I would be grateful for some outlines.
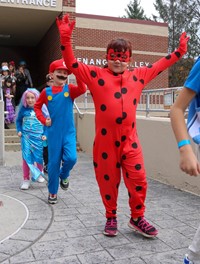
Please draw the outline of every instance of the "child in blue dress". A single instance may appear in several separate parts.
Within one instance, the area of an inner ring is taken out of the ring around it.
[[[39,96],[39,92],[33,88],[29,88],[23,93],[19,110],[16,121],[17,134],[21,139],[21,143],[23,163],[23,181],[21,185],[21,190],[25,190],[29,189],[30,185],[30,170],[32,175],[32,179],[36,179],[40,182],[44,181],[42,170],[43,172],[43,141],[46,140],[46,136],[44,132],[44,127],[35,115],[34,106]],[[37,166],[34,165],[37,164]]]

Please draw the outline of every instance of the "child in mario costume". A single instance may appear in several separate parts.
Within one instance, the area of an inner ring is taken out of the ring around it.
[[[76,135],[73,117],[73,103],[74,99],[85,92],[86,88],[85,84],[77,79],[77,86],[71,84],[67,85],[66,83],[69,72],[62,58],[61,60],[56,60],[51,63],[49,68],[49,72],[55,83],[50,87],[45,88],[41,93],[34,107],[36,115],[40,122],[47,126],[48,150],[48,156],[49,160],[48,165],[48,188],[49,192],[48,201],[51,205],[57,203],[57,195],[59,184],[59,177],[60,179],[60,185],[63,190],[67,190],[69,186],[69,182],[68,179],[70,171],[76,163],[77,156],[76,153]],[[46,118],[43,115],[41,110],[44,103],[46,105],[49,112],[50,117]],[[62,167],[60,167],[62,162]]]
[[[95,121],[96,127],[96,133],[93,152],[94,166],[95,172],[101,195],[106,211],[106,216],[107,220],[105,225],[104,234],[108,236],[113,236],[117,235],[117,200],[119,187],[122,173],[128,192],[131,217],[128,225],[132,230],[136,230],[143,235],[149,237],[154,237],[159,233],[154,226],[147,222],[144,216],[145,208],[145,202],[147,187],[147,183],[141,146],[137,135],[136,124],[136,108],[142,91],[145,86],[160,73],[180,59],[182,55],[186,53],[188,38],[184,32],[181,36],[179,48],[174,52],[162,58],[153,64],[146,67],[136,68],[132,71],[127,69],[132,55],[132,50],[131,43],[123,39],[115,39],[110,42],[107,47],[107,68],[102,68],[91,65],[87,65],[78,61],[74,56],[71,43],[71,35],[76,21],[70,22],[68,15],[65,15],[62,20],[57,19],[57,24],[60,34],[61,46],[62,54],[68,68],[87,85],[93,97],[96,113]]]

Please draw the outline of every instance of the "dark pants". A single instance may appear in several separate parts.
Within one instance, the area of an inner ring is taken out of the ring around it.
[[[44,166],[48,165],[48,147],[46,146],[47,147],[43,147],[43,154]]]

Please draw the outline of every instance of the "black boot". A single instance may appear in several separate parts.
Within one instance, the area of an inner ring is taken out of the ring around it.
[[[10,129],[6,123],[4,123],[4,128],[6,129]]]

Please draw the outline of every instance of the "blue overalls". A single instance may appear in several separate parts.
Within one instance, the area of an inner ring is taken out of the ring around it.
[[[73,110],[73,102],[69,95],[68,85],[65,85],[62,92],[55,94],[52,93],[52,88],[50,87],[46,88],[46,92],[48,103],[47,107],[50,115],[51,121],[52,122],[50,127],[47,127],[48,149],[48,155],[49,159],[48,166],[48,185],[49,193],[53,194],[57,194],[59,185],[59,179],[66,179],[69,175],[70,171],[75,164],[77,159],[76,148],[76,133],[74,125]],[[63,163],[61,168],[61,162]]]

